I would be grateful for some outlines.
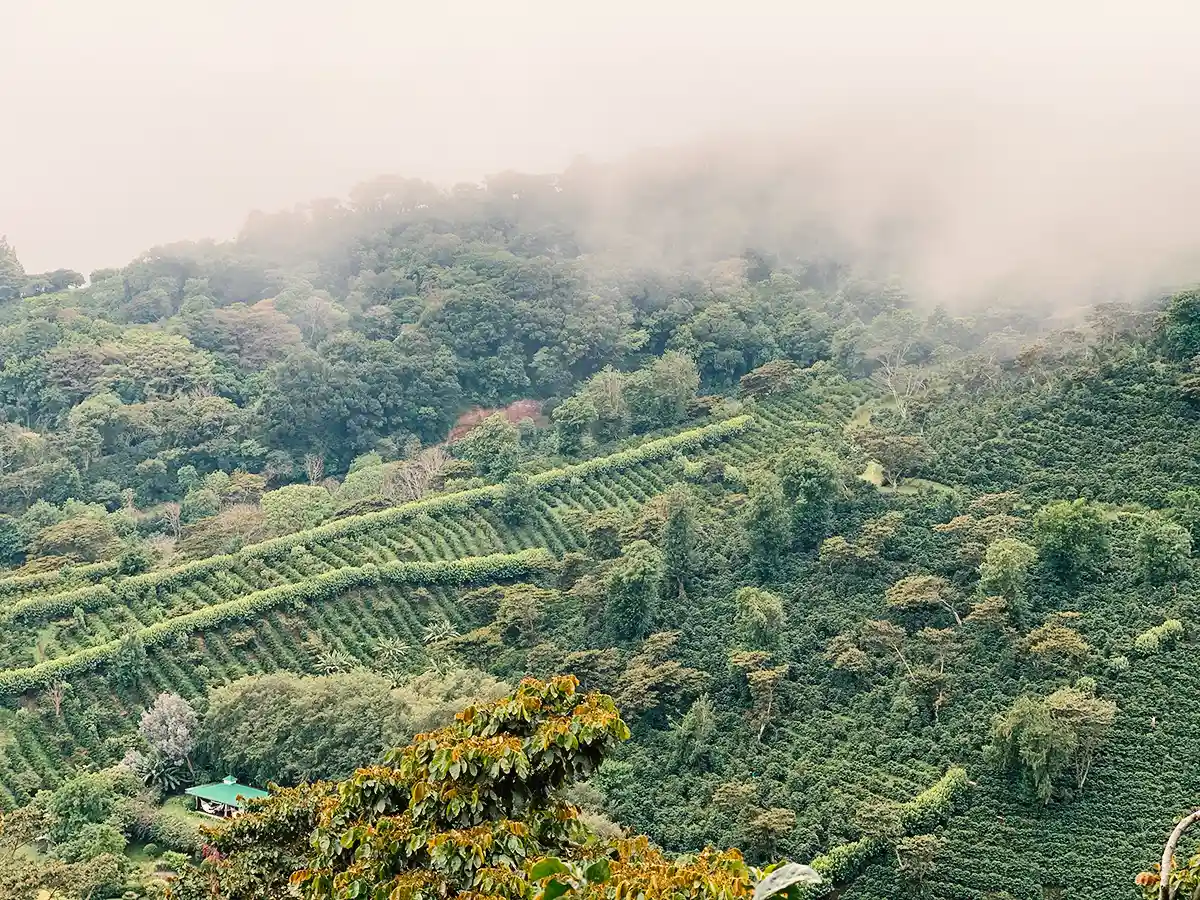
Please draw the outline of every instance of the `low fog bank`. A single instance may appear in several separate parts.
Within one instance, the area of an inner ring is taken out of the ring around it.
[[[879,272],[900,274],[915,295],[950,304],[1012,302],[1051,305],[1150,293],[1200,275],[1200,231],[1191,224],[1200,194],[1200,170],[1191,163],[1200,138],[1200,13],[1189,3],[950,3],[943,0],[709,4],[701,8],[681,0],[568,5],[522,0],[500,7],[470,0],[434,8],[359,0],[331,6],[310,0],[216,1],[185,10],[141,0],[95,5],[72,0],[8,8],[0,35],[0,78],[8,87],[6,122],[13,126],[0,152],[0,222],[30,271],[120,265],[148,247],[185,238],[230,238],[251,209],[275,210],[321,196],[348,196],[352,185],[387,171],[449,185],[504,170],[555,172],[584,208],[591,241],[642,265],[671,265],[755,248],[789,257],[822,247]]]
[[[1032,111],[965,101],[960,105],[926,106],[919,116],[867,105],[828,112],[818,126],[801,133],[715,138],[700,146],[681,146],[643,154],[617,166],[590,169],[591,227],[599,243],[619,248],[640,264],[684,265],[750,248],[787,258],[822,248],[831,256],[850,260],[877,276],[898,275],[915,297],[956,307],[994,303],[1059,307],[1113,299],[1136,300],[1200,279],[1200,229],[1194,224],[1200,204],[1200,171],[1190,149],[1200,145],[1200,121],[1163,108],[1102,115],[1088,109]],[[674,200],[655,205],[656,196]]]

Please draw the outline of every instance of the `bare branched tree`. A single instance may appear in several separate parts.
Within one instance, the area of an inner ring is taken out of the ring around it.
[[[419,499],[427,494],[434,487],[450,458],[445,449],[439,445],[422,451],[418,456],[402,465],[388,468],[382,489],[383,497],[392,502],[405,502]]]
[[[304,467],[309,483],[314,486],[320,484],[324,477],[324,472],[325,468],[323,455],[309,453],[304,457]]]
[[[181,504],[173,501],[164,504],[162,517],[164,522],[168,527],[175,538],[179,538],[181,533]]]
[[[62,707],[65,696],[69,688],[67,682],[60,680],[51,684],[47,689],[47,696],[50,700],[53,706],[56,718],[62,718]]]

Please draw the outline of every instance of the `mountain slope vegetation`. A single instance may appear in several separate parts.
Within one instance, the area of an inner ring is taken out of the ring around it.
[[[671,210],[688,208],[689,182],[664,175],[628,233],[648,237],[640,255],[599,227],[579,171],[554,178],[510,175],[448,192],[401,178],[364,184],[350,199],[251,219],[235,242],[160,246],[120,270],[26,276],[8,244],[0,245],[0,560],[0,805],[46,829],[34,875],[0,869],[1,882],[95,863],[96,897],[157,890],[138,854],[170,847],[181,890],[221,864],[172,799],[185,784],[226,777],[279,782],[291,841],[332,825],[314,820],[306,783],[367,778],[384,750],[445,726],[455,710],[541,690],[610,695],[630,740],[605,742],[604,761],[554,783],[546,808],[572,808],[597,841],[642,833],[667,855],[735,847],[751,866],[810,861],[826,880],[812,895],[962,898],[1123,897],[1200,791],[1192,758],[1200,713],[1190,661],[1200,619],[1191,546],[1200,536],[1199,296],[1191,291],[1143,304],[1101,303],[1068,326],[1015,309],[956,314],[924,304],[817,234],[669,253]],[[282,825],[269,814],[211,841],[250,860]],[[306,875],[307,897],[342,896],[317,876]],[[281,891],[288,871],[258,873]]]

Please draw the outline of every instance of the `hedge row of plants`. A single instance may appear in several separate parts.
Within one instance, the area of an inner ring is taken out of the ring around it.
[[[57,586],[83,582],[93,582],[119,573],[121,563],[120,558],[77,566],[67,566],[57,570],[4,578],[0,579],[0,597],[24,594]]]
[[[27,597],[0,611],[0,623],[68,616],[77,608],[89,611],[118,602],[131,602],[154,593],[174,589],[200,576],[228,569],[247,559],[277,559],[294,548],[349,537],[409,521],[415,517],[442,514],[460,514],[502,498],[505,486],[497,484],[480,487],[407,503],[390,510],[360,515],[249,546],[235,554],[213,556],[170,569],[131,576],[111,584],[97,584],[62,593]],[[615,473],[655,460],[662,459],[740,434],[754,425],[753,416],[741,416],[649,442],[629,450],[544,472],[529,478],[538,487],[570,486],[577,479],[604,473]]]
[[[128,640],[139,640],[147,647],[164,644],[180,635],[213,629],[230,622],[256,618],[267,610],[287,604],[299,607],[332,599],[354,588],[378,584],[382,581],[444,585],[507,580],[550,573],[557,567],[555,558],[542,548],[515,553],[440,562],[406,562],[339,569],[295,583],[253,592],[235,600],[217,604],[144,627],[123,638],[24,668],[0,671],[0,695],[17,695],[96,668],[114,659]]]
[[[899,818],[905,835],[926,832],[948,817],[953,810],[956,801],[970,785],[965,770],[960,767],[953,767],[937,782],[900,807]],[[807,896],[815,898],[828,894],[838,886],[846,884],[857,876],[871,859],[887,848],[887,840],[880,836],[867,836],[855,841],[832,848],[829,852],[816,857],[810,865],[825,878],[822,885],[809,889]]]

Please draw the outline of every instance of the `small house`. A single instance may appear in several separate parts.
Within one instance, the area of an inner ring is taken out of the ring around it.
[[[247,800],[269,797],[269,792],[238,783],[232,776],[227,776],[224,781],[187,788],[185,793],[196,798],[198,811],[219,818],[231,818],[241,813]]]

